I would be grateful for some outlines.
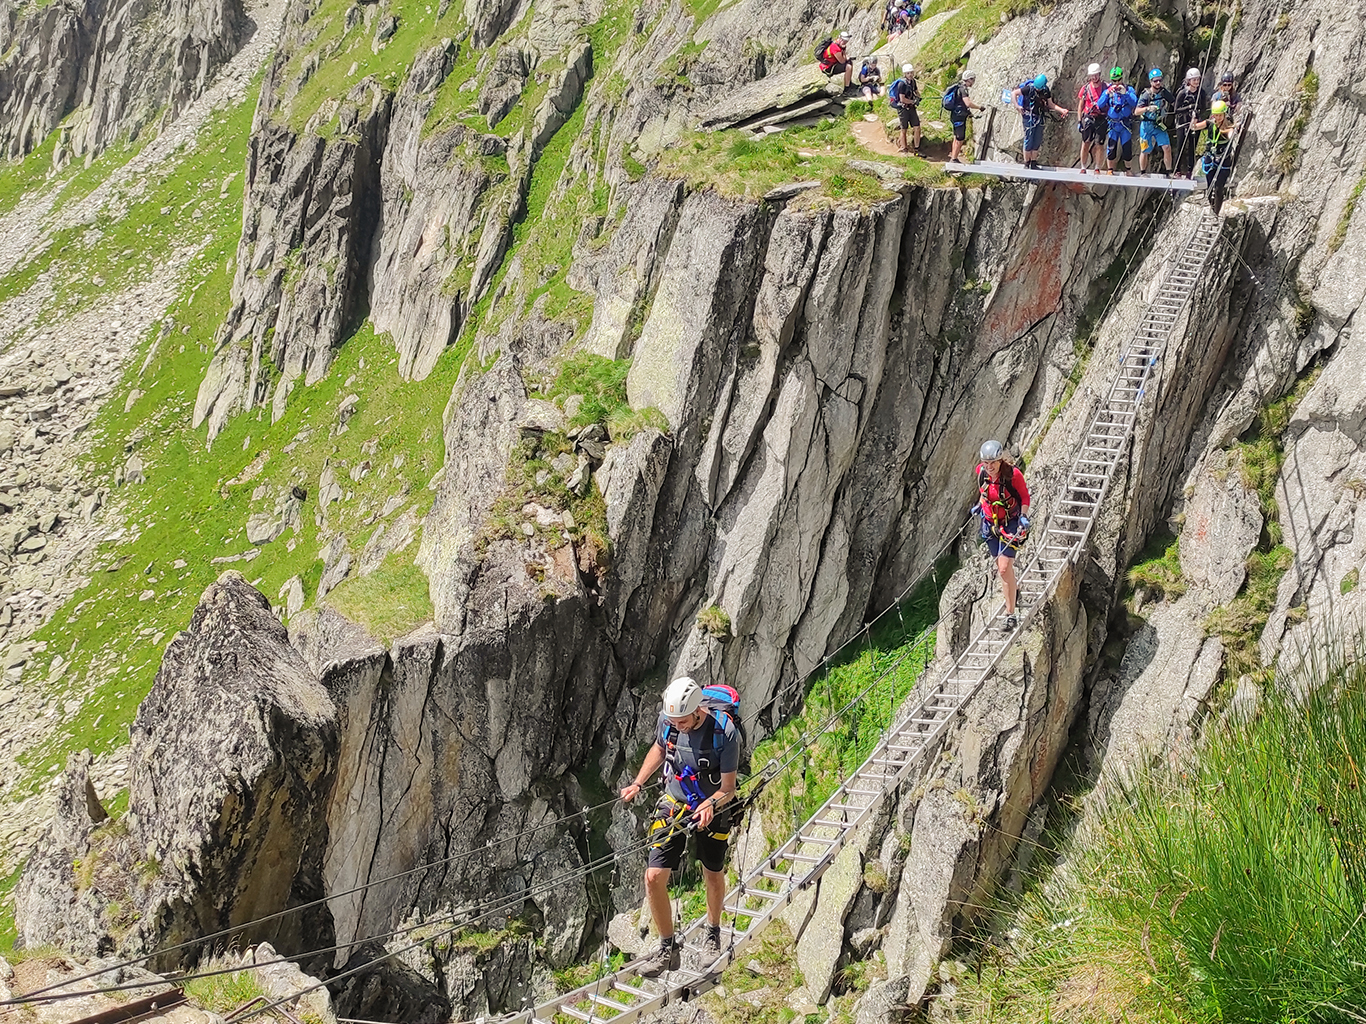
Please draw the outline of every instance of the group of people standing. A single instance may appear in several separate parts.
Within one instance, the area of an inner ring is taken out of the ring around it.
[[[1207,180],[1211,205],[1217,214],[1232,167],[1235,118],[1242,103],[1232,72],[1224,72],[1213,98],[1203,89],[1200,69],[1190,68],[1175,93],[1165,86],[1163,69],[1153,68],[1147,72],[1147,86],[1141,94],[1125,82],[1125,69],[1117,66],[1110,70],[1107,82],[1102,82],[1101,65],[1092,63],[1087,70],[1087,79],[1078,92],[1079,167],[1082,173],[1095,169],[1113,174],[1122,162],[1125,174],[1133,175],[1134,137],[1137,126],[1139,172],[1191,178],[1197,154],[1202,152],[1202,170]],[[1067,118],[1071,111],[1054,102],[1046,74],[1016,86],[1011,95],[1022,116],[1024,131],[1024,159],[1027,167],[1037,168],[1045,121],[1050,112]]]

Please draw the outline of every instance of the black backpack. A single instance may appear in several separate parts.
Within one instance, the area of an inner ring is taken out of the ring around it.
[[[823,41],[817,44],[814,51],[816,60],[821,63],[825,63],[827,59],[827,52],[833,41],[833,37],[826,37]]]

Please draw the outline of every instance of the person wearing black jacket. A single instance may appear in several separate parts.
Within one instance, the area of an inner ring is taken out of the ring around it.
[[[1210,100],[1208,95],[1201,86],[1201,74],[1198,69],[1192,68],[1186,72],[1184,84],[1175,94],[1174,109],[1174,123],[1171,138],[1176,176],[1190,179],[1193,173],[1196,151],[1199,145],[1199,132],[1191,128],[1193,122],[1205,120],[1209,117]]]

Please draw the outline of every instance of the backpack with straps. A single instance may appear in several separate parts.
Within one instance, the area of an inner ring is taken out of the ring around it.
[[[820,63],[827,63],[827,56],[828,50],[833,41],[833,37],[827,37],[816,45],[814,52],[816,60]]]
[[[740,717],[740,696],[737,690],[726,684],[714,684],[702,688],[702,707],[709,711],[702,728],[704,733],[701,750],[714,752],[720,748],[722,742],[717,738],[718,723],[723,727],[719,730],[724,736],[724,723],[727,719],[734,724],[741,746],[741,760],[744,760],[747,744],[745,729]],[[676,773],[676,745],[680,730],[670,722],[665,731],[665,760],[667,771]],[[716,780],[719,784],[719,769],[707,769],[716,771]]]
[[[941,104],[944,110],[951,111],[959,106],[958,92],[960,83],[955,83],[944,91],[941,100]]]
[[[999,480],[993,482],[997,485],[1000,498],[995,504],[1004,504],[1006,509],[1006,518],[1011,518],[1011,507],[1017,510],[1021,508],[1020,498],[1013,486],[1013,480],[1016,469],[1014,466],[1004,465]],[[988,488],[992,483],[984,466],[979,464],[977,476],[979,485],[979,502],[984,520],[995,521],[995,516],[988,516],[988,509],[991,504],[988,495]]]

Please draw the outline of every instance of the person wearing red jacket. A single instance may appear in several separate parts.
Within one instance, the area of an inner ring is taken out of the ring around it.
[[[1089,169],[1092,146],[1096,148],[1096,170],[1100,169],[1108,125],[1105,116],[1099,112],[1098,104],[1105,90],[1101,82],[1101,66],[1093,62],[1088,69],[1087,80],[1078,92],[1079,130],[1081,137],[1081,146],[1079,161],[1082,174]]]
[[[981,516],[981,536],[994,558],[1003,583],[1006,611],[1003,629],[1013,631],[1018,623],[1016,612],[1016,581],[1014,569],[1014,558],[1028,531],[1029,492],[1021,471],[1004,459],[1003,447],[998,441],[990,440],[981,445],[980,454],[981,461],[975,469],[980,494],[977,509]]]

